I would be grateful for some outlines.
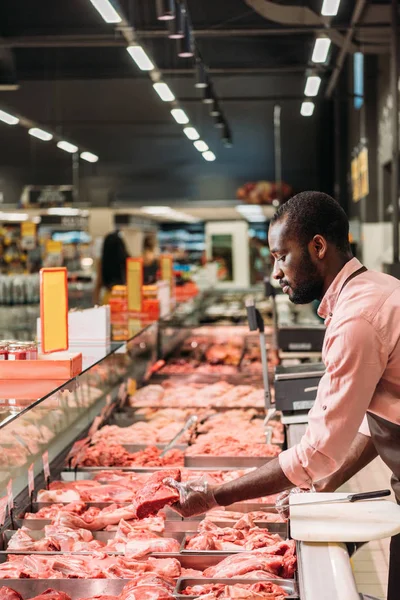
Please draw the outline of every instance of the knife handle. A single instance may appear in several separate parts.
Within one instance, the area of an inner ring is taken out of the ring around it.
[[[348,496],[349,503],[350,502],[354,502],[364,500],[379,498],[389,496],[392,492],[388,489],[384,490],[382,490],[367,492],[353,494]]]

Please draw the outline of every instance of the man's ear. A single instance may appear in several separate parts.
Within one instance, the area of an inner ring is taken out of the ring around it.
[[[314,236],[314,237],[310,243],[311,250],[315,257],[320,260],[324,258],[326,254],[328,245],[326,239],[322,236],[318,234],[318,235]]]

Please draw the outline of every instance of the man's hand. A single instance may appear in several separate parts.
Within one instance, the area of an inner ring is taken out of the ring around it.
[[[183,517],[187,517],[201,515],[218,506],[218,504],[215,499],[213,489],[206,480],[189,481],[184,483],[177,482],[167,477],[164,482],[171,487],[174,487],[180,493],[180,501],[170,507]]]

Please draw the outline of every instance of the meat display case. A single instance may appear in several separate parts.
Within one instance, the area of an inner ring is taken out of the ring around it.
[[[40,508],[28,494],[28,469],[33,467],[35,491],[46,487],[43,465],[43,453],[48,453],[51,477],[59,479],[70,478],[84,479],[91,476],[89,472],[66,469],[66,458],[74,442],[86,435],[93,435],[101,425],[115,418],[123,421],[127,412],[122,409],[129,392],[158,376],[153,374],[158,361],[177,349],[192,332],[191,328],[163,321],[146,328],[129,341],[113,347],[112,351],[78,377],[44,398],[22,406],[3,406],[3,420],[0,424],[0,497],[7,495],[7,484],[11,478],[16,507],[7,518],[2,531],[3,546],[5,550],[12,531],[22,525],[19,515],[32,505],[33,513]],[[346,547],[340,544],[312,544],[298,543],[298,571],[294,587],[287,591],[298,594],[301,600],[359,600]],[[0,580],[0,585],[8,585],[27,598],[50,587],[67,592],[73,600],[95,594],[119,594],[127,580],[73,580],[30,580]],[[195,531],[197,520],[183,521],[175,516],[170,519],[168,532],[178,540],[182,540],[186,532]],[[210,565],[222,557],[183,552],[176,555],[186,568],[197,568],[206,559]],[[295,443],[298,432],[288,429],[289,444]],[[241,370],[231,379],[238,385],[241,381]],[[215,376],[197,377],[211,383],[219,377]],[[32,534],[39,539],[43,536],[38,529]],[[277,523],[271,530],[283,531]],[[182,385],[188,381],[189,377],[181,377]],[[98,532],[97,537],[107,537],[104,532]],[[5,554],[0,552],[0,564],[4,559]]]

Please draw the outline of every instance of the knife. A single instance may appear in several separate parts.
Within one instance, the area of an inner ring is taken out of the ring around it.
[[[167,445],[161,453],[160,456],[163,457],[171,448],[175,446],[177,442],[186,431],[195,424],[197,423],[198,417],[195,415],[191,415],[193,416],[189,417],[185,424],[182,428]]]
[[[349,495],[344,498],[338,499],[315,501],[300,503],[293,504],[290,506],[299,506],[314,505],[336,503],[353,503],[358,501],[369,500],[377,498],[386,497],[390,495],[391,491],[388,489],[382,490],[352,494]]]

